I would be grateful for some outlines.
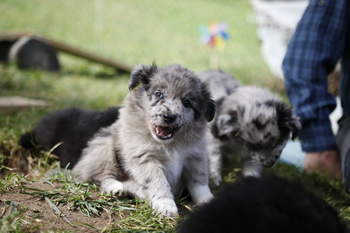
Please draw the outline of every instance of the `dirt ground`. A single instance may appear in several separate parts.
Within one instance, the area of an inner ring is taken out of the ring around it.
[[[106,228],[111,224],[119,221],[120,217],[113,213],[109,214],[105,211],[101,212],[101,217],[86,217],[79,211],[75,210],[73,211],[68,209],[69,204],[62,206],[57,206],[62,213],[61,216],[55,211],[43,197],[29,195],[21,192],[21,189],[14,187],[12,191],[0,193],[0,218],[1,218],[7,215],[16,208],[23,208],[23,213],[25,221],[21,221],[22,227],[30,231],[53,230],[68,230],[74,232],[98,232],[91,226],[100,230],[101,231]],[[53,190],[54,188],[50,184],[39,182],[30,183],[24,184],[25,187],[46,190]],[[118,213],[121,215],[129,215],[129,211],[125,210]],[[18,207],[15,207],[8,204],[10,202],[18,203]],[[75,226],[70,225],[67,221],[64,220],[63,215]]]
[[[16,229],[15,223],[20,226],[16,227],[22,232],[83,232],[87,233],[92,232],[101,232],[106,229],[114,229],[119,227],[115,225],[131,215],[132,211],[128,210],[110,210],[110,206],[104,206],[103,210],[99,209],[99,216],[87,217],[79,210],[68,209],[73,203],[60,204],[55,202],[55,198],[48,196],[49,202],[44,197],[38,190],[42,192],[56,192],[63,184],[59,182],[53,182],[53,185],[48,182],[43,182],[43,176],[36,170],[40,161],[36,156],[32,156],[32,152],[20,149],[12,151],[0,146],[0,154],[5,155],[6,160],[2,162],[5,167],[16,168],[15,173],[29,178],[27,182],[24,178],[19,186],[11,183],[4,188],[0,189],[0,232],[8,232],[8,229]],[[89,188],[89,198],[96,200],[102,200],[98,190],[93,190]],[[0,170],[0,180],[3,180],[5,176],[13,172],[6,169]],[[61,211],[61,215],[49,203],[50,200]],[[132,206],[133,198],[126,198],[130,203],[126,206]],[[15,213],[21,213],[18,217]],[[118,207],[118,202],[114,205]],[[69,220],[67,222],[64,217]]]
[[[5,155],[5,160],[1,161],[0,166],[0,232],[82,232],[86,233],[95,232],[118,232],[133,231],[130,229],[149,230],[157,230],[157,232],[174,232],[178,221],[191,212],[192,208],[192,203],[186,197],[178,206],[179,208],[180,218],[176,218],[162,217],[152,214],[152,211],[147,204],[141,201],[136,203],[134,198],[130,197],[117,198],[113,196],[105,196],[100,194],[96,186],[86,184],[82,186],[72,181],[52,180],[43,175],[59,164],[54,158],[49,164],[46,156],[39,158],[32,151],[20,149],[9,150],[5,147],[0,145],[0,155]],[[75,200],[84,200],[84,192],[87,192],[86,199],[86,203],[102,203],[98,209],[98,215],[90,216],[85,215],[77,208],[72,207]],[[13,179],[7,179],[11,174],[15,174]],[[20,177],[20,181],[16,183],[16,177]],[[72,197],[78,197],[72,201]],[[47,167],[43,168],[46,162]],[[14,168],[15,170],[7,169]]]

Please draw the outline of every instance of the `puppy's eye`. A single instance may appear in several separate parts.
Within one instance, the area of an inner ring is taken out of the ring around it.
[[[159,92],[156,92],[155,94],[158,99],[162,99],[164,97],[163,93]]]
[[[192,106],[191,102],[189,100],[185,99],[184,101],[183,99],[183,105],[188,108],[191,108]]]
[[[243,144],[245,144],[245,140],[240,136],[236,134],[238,133],[233,133],[232,136],[239,142]]]

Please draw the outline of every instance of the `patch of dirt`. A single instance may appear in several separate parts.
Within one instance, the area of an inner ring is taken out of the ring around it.
[[[56,191],[62,184],[58,183],[54,183],[55,187],[46,182],[40,181],[41,175],[37,168],[42,159],[37,156],[38,151],[26,150],[20,148],[12,147],[10,150],[6,145],[0,144],[0,153],[5,158],[0,165],[12,169],[2,169],[0,172],[0,179],[4,179],[8,175],[14,173],[24,176],[33,182],[22,182],[21,185],[26,188],[7,188],[7,190],[0,191],[0,220],[10,216],[16,210],[20,210],[21,214],[18,218],[20,218],[20,229],[26,232],[36,232],[52,230],[54,231],[81,232],[89,233],[90,232],[99,232],[123,218],[130,215],[130,211],[126,210],[120,211],[109,211],[108,207],[104,210],[99,212],[101,216],[89,217],[86,216],[78,210],[69,209],[70,203],[60,206],[58,202],[53,204],[63,213],[60,215],[54,210],[45,199],[43,195],[30,195],[25,193],[34,193],[36,189],[46,191]],[[91,194],[89,197],[99,198],[99,192],[90,190]],[[74,226],[70,225],[63,217],[64,215]],[[12,219],[6,224],[10,224],[16,219]],[[4,231],[4,226],[0,227],[0,232]],[[9,186],[13,187],[15,185],[11,184]]]
[[[75,210],[73,211],[68,209],[69,204],[62,206],[56,205],[63,214],[59,215],[49,204],[43,197],[24,194],[20,188],[14,188],[10,191],[1,193],[0,198],[0,218],[1,218],[9,214],[15,208],[9,205],[10,202],[19,204],[16,208],[23,209],[23,215],[25,220],[22,227],[31,231],[35,229],[38,231],[53,229],[51,230],[68,230],[74,232],[96,232],[98,231],[87,225],[93,226],[101,231],[110,225],[119,221],[121,218],[114,213],[109,214],[105,211],[101,212],[101,216],[97,217],[89,217],[85,216],[79,211]],[[46,190],[55,190],[52,186],[48,184],[40,182],[31,183],[25,184],[25,187]],[[129,215],[129,211],[125,210],[118,213],[122,216]],[[62,216],[64,215],[74,226],[70,225]]]

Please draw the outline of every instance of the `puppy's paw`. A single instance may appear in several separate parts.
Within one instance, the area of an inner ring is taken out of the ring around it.
[[[219,174],[211,174],[210,177],[211,183],[215,186],[213,187],[217,187],[221,184],[222,180],[221,175]]]
[[[127,190],[123,183],[119,182],[119,181],[112,179],[105,179],[107,180],[102,181],[100,186],[100,190],[103,192],[111,194],[115,194],[119,196],[125,195],[127,192]]]
[[[172,199],[167,198],[163,198],[155,201],[152,201],[152,208],[153,208],[155,213],[158,213],[172,217],[177,217],[178,215],[178,210],[174,200]]]
[[[208,202],[214,197],[211,193],[207,193],[209,194],[204,195],[198,200],[197,204],[200,205]]]
[[[200,205],[200,204],[208,202],[213,198],[213,194],[212,194],[208,185],[197,185],[189,188],[189,189],[192,199],[195,203]]]
[[[261,176],[260,171],[257,171],[253,169],[245,169],[247,170],[243,170],[243,176],[246,177],[252,176],[253,177],[260,178]]]

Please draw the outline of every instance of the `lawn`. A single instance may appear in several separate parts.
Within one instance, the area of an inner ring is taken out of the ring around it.
[[[40,118],[52,110],[74,106],[87,109],[103,109],[120,104],[127,93],[128,74],[117,73],[113,69],[60,53],[61,72],[56,74],[39,71],[19,71],[14,64],[0,64],[0,96],[10,96],[17,95],[46,100],[53,106],[49,108],[36,109],[0,115],[0,232],[34,232],[38,231],[51,232],[152,232],[172,232],[177,224],[195,207],[188,199],[178,198],[177,203],[180,209],[180,217],[175,219],[154,215],[145,201],[126,198],[120,199],[99,193],[97,187],[91,184],[81,184],[71,181],[64,172],[52,177],[46,177],[45,172],[56,166],[57,162],[49,152],[23,150],[17,143],[20,136],[32,128]],[[59,0],[55,1],[37,0],[26,1],[18,0],[2,0],[0,4],[0,33],[24,31],[32,31],[132,66],[140,63],[151,64],[154,60],[160,65],[171,63],[179,63],[197,72],[209,69],[209,60],[212,53],[216,53],[219,58],[219,68],[237,77],[242,83],[267,87],[285,97],[282,81],[272,77],[260,55],[259,42],[256,36],[256,27],[252,19],[253,13],[249,2],[245,0],[224,0],[216,1],[204,0],[182,1],[101,0],[89,1],[83,0],[67,1]],[[344,192],[342,181],[334,181],[319,175],[308,175],[291,166],[280,163],[269,171],[292,180],[297,180],[338,210],[343,219],[350,223],[350,197]],[[211,21],[223,21],[228,23],[230,38],[224,49],[211,49],[199,42],[200,34],[199,27]],[[240,164],[230,161],[225,170],[225,182],[235,181],[240,172]]]

